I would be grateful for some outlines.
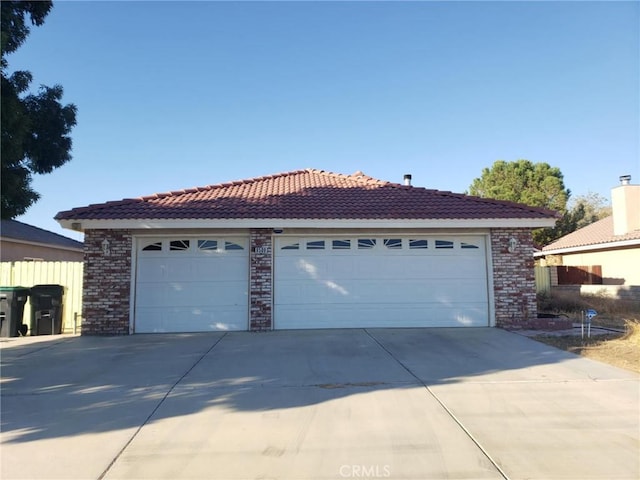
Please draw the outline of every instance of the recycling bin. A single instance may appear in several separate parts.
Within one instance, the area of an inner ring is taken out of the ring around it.
[[[29,288],[14,286],[12,287],[0,287],[0,337],[16,337],[20,335],[26,335],[27,325],[23,325],[24,307],[30,292]]]
[[[31,335],[49,335],[62,333],[62,325],[63,303],[64,287],[60,285],[36,285],[30,288],[31,313],[30,326]]]

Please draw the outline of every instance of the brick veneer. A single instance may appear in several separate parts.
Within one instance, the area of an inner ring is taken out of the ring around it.
[[[493,261],[493,274],[496,326],[509,329],[534,328],[537,317],[537,310],[533,254],[533,243],[530,229],[514,229],[502,228],[491,230],[491,246]],[[510,238],[515,238],[517,242],[513,252],[508,251]]]
[[[85,231],[85,256],[83,302],[83,320],[81,330],[82,335],[119,335],[131,333],[129,326],[132,266],[131,261],[132,237],[130,230],[100,230]],[[491,229],[491,246],[493,262],[493,279],[496,326],[509,329],[532,328],[538,327],[534,271],[532,254],[533,246],[530,229],[502,229]],[[267,331],[273,328],[273,249],[271,229],[251,229],[250,234],[250,284],[249,297],[250,331]],[[517,243],[513,252],[508,251],[510,238],[515,238]],[[106,239],[109,243],[109,253],[105,256],[102,243]]]
[[[271,229],[252,229],[250,232],[250,288],[249,293],[250,331],[267,331],[272,329],[272,294],[273,290],[272,285],[273,280],[272,273],[272,260],[273,250]]]
[[[83,292],[83,318],[81,329],[82,335],[118,335],[129,334],[130,291],[131,273],[132,269],[131,260],[132,236],[130,230],[86,230],[84,239],[85,245],[84,283]],[[103,251],[103,240],[109,241],[107,255]]]

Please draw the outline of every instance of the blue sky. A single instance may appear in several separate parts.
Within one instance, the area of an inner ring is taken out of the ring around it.
[[[311,167],[348,174],[359,170],[379,179],[401,182],[404,173],[412,173],[414,185],[463,193],[495,160],[526,159],[559,167],[573,196],[594,192],[607,197],[621,174],[632,174],[634,184],[640,182],[640,2],[64,2],[58,1],[42,27],[34,27],[24,46],[8,58],[10,70],[27,69],[34,74],[34,85],[60,83],[65,89],[64,101],[78,105],[78,124],[73,131],[73,160],[51,174],[35,177],[34,186],[43,198],[18,220],[79,239],[77,234],[60,228],[52,218],[58,211],[95,203]]]

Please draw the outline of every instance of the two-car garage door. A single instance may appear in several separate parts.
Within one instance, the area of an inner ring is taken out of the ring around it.
[[[275,329],[385,327],[488,326],[489,310],[485,238],[481,236],[390,236],[318,237],[276,237],[274,244],[273,320]],[[172,238],[144,238],[137,241],[134,323],[134,332],[189,332],[219,330],[248,330],[249,257],[248,238],[176,237]]]
[[[275,329],[319,328],[464,326],[487,326],[489,321],[488,308],[486,257],[484,237],[439,237],[364,236],[333,238],[278,238],[276,242],[274,306],[275,310]]]

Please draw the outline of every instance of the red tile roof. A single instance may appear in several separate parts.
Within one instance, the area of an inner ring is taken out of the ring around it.
[[[491,218],[546,219],[556,217],[555,212],[514,203],[391,183],[369,177],[360,172],[350,175],[339,174],[313,169],[307,169],[243,180],[182,190],[76,208],[58,213],[56,220],[147,219],[426,219],[480,219]]]
[[[542,252],[562,249],[566,249],[589,246],[596,246],[601,244],[605,244],[630,240],[640,240],[640,230],[631,231],[624,235],[613,235],[613,216],[609,216],[564,236],[552,243],[542,248]]]

